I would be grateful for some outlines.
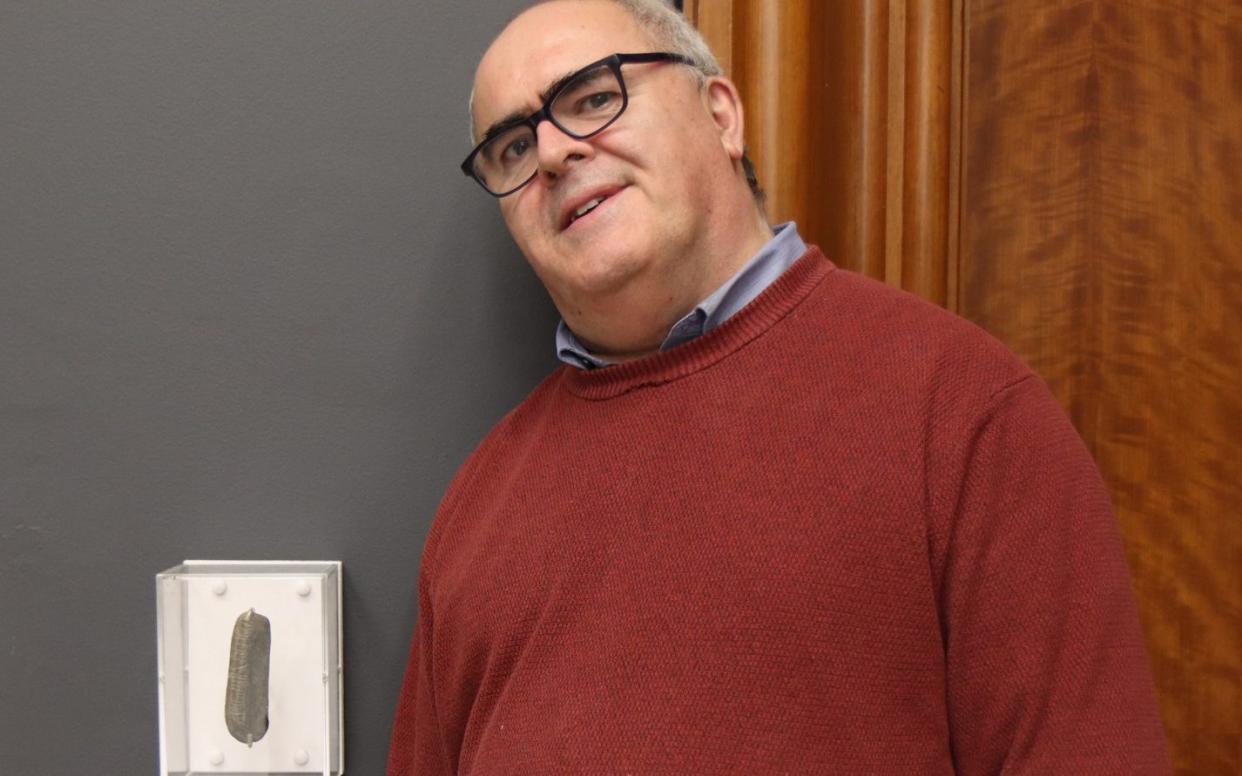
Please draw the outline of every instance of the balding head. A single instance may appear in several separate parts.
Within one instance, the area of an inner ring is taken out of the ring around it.
[[[757,249],[771,233],[751,198],[742,166],[742,111],[735,87],[723,77],[706,75],[695,66],[666,61],[624,65],[620,70],[627,98],[624,112],[604,130],[583,140],[572,137],[547,121],[539,122],[534,139],[538,165],[532,182],[498,201],[508,227],[572,329],[601,352],[626,353],[663,339],[659,327],[676,320]],[[493,125],[538,112],[552,86],[587,65],[617,53],[659,52],[657,40],[624,0],[547,0],[518,15],[499,35],[482,58],[476,74],[473,116],[480,135]],[[579,219],[569,216],[585,207],[590,211]]]

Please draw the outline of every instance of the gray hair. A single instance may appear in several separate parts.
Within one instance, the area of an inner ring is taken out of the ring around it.
[[[690,60],[700,79],[722,74],[722,69],[699,30],[690,23],[683,14],[677,11],[668,0],[609,0],[624,8],[660,49],[683,56]]]

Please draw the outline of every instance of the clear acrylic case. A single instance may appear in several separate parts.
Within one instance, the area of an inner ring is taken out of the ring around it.
[[[344,772],[341,631],[341,563],[333,561],[187,561],[156,575],[160,754],[161,776],[199,776],[205,774],[256,776],[307,774],[341,776]],[[270,659],[266,686],[268,730],[249,746],[229,734],[225,713],[231,642],[237,618],[252,608],[270,621]]]

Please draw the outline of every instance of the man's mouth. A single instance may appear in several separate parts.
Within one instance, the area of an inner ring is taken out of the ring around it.
[[[586,198],[570,204],[562,217],[562,230],[566,230],[581,219],[586,218],[596,211],[604,203],[621,191],[623,187],[612,187],[588,194]]]
[[[605,197],[598,197],[591,200],[576,211],[574,213],[571,217],[570,222],[571,224],[578,219],[590,212],[601,203],[604,201]]]

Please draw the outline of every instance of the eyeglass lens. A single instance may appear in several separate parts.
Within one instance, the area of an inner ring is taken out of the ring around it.
[[[578,138],[586,137],[600,130],[616,117],[624,107],[623,89],[613,69],[605,64],[582,72],[555,95],[550,107],[551,120],[564,132]],[[497,134],[480,148],[473,161],[476,176],[494,193],[505,193],[521,185],[534,173],[537,166],[536,135],[531,126],[519,125]]]

